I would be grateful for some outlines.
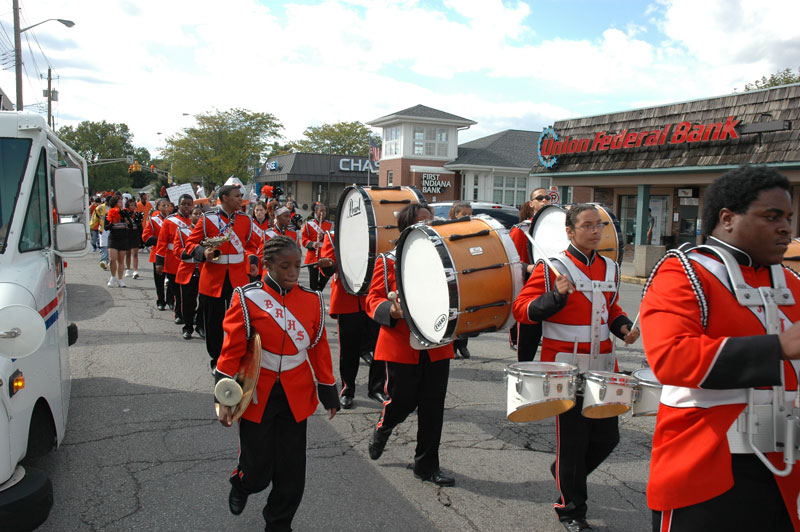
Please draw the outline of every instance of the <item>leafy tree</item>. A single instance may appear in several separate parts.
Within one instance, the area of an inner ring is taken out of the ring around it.
[[[324,124],[320,126],[310,126],[304,132],[305,138],[297,141],[292,142],[288,145],[294,151],[312,153],[332,153],[340,155],[352,155],[367,156],[369,152],[369,141],[372,134],[370,129],[361,122],[339,122],[332,124]]]
[[[90,165],[108,159],[123,159],[129,155],[140,156],[139,161],[143,162],[150,158],[146,150],[142,148],[137,152],[132,143],[132,135],[127,125],[123,123],[117,124],[104,121],[100,122],[84,121],[75,127],[65,126],[59,129],[58,136],[84,157]],[[128,164],[123,160],[122,162],[89,166],[89,186],[91,191],[118,189],[126,188],[131,186],[132,180],[128,173]]]
[[[227,111],[217,111],[196,115],[196,127],[186,128],[176,135],[166,139],[166,147],[162,152],[165,162],[169,164],[175,181],[182,183],[205,177],[209,185],[222,183],[233,174],[246,182],[252,168],[269,152],[273,142],[282,138],[280,134],[283,126],[275,116],[269,113],[252,112],[244,109],[235,108]]]
[[[798,68],[798,73],[796,74],[789,68],[787,68],[770,75],[769,78],[763,76],[760,80],[756,80],[752,83],[746,83],[744,90],[749,91],[779,86],[793,83],[800,82],[800,68]]]

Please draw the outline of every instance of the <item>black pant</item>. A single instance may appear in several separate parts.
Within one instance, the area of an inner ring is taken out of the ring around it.
[[[174,318],[183,318],[182,312],[181,293],[180,286],[175,282],[176,274],[165,273],[166,280],[167,292],[171,292],[174,302]]]
[[[578,518],[585,519],[587,508],[587,476],[609,456],[619,441],[618,417],[599,419],[590,419],[581,415],[583,396],[578,396],[575,407],[557,417],[557,454],[555,466],[556,485],[562,497],[556,502],[555,509],[561,521]]]
[[[192,333],[194,329],[195,319],[198,304],[197,300],[198,292],[199,276],[196,271],[191,277],[188,283],[180,285],[181,301],[181,311],[184,321],[183,332]]]
[[[541,323],[531,324],[517,323],[517,357],[519,362],[528,361],[533,361],[535,357],[542,335],[542,328]]]
[[[202,294],[200,294],[199,298],[203,313],[204,324],[204,328],[206,336],[206,345],[207,351],[212,360],[211,361],[212,366],[216,368],[216,362],[220,354],[224,337],[222,326],[222,322],[230,302],[233,290],[228,274],[226,273],[220,297],[213,297]]]
[[[262,512],[269,531],[290,531],[293,518],[303,497],[305,480],[307,421],[296,422],[280,382],[276,382],[270,394],[260,424],[243,419],[239,422],[239,441],[240,451],[237,468],[230,479],[231,484],[240,491],[250,494],[260,492],[272,484],[272,488]]]
[[[153,262],[153,270],[154,282],[156,290],[157,298],[157,305],[162,305],[166,306],[168,302],[165,298],[165,277],[163,273],[159,274],[156,271],[156,266]],[[168,301],[172,303],[172,300]]]
[[[734,486],[726,492],[705,502],[664,512],[653,511],[652,532],[691,532],[726,531],[792,532],[793,526],[783,499],[773,475],[753,454],[732,455],[732,471],[734,479]]]
[[[312,290],[318,290],[320,291],[324,289],[329,279],[320,273],[318,266],[308,266],[309,274],[309,285]]]
[[[405,364],[385,361],[387,378],[386,389],[390,400],[384,404],[382,416],[377,425],[378,431],[390,431],[407,417],[416,407],[418,415],[417,443],[414,460],[414,471],[418,476],[427,477],[439,469],[439,448],[443,423],[443,415],[450,363],[449,359],[431,362],[427,351],[421,351],[419,364]]]
[[[339,314],[337,318],[338,326],[339,350],[339,368],[342,385],[341,396],[354,397],[361,352],[373,352],[380,326],[363,312]],[[368,393],[383,392],[385,371],[384,364],[374,361],[370,364],[368,383]]]

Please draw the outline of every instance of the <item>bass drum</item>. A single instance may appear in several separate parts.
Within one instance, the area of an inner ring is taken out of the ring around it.
[[[397,287],[400,303],[412,334],[424,345],[446,345],[460,335],[500,330],[514,323],[511,306],[522,287],[522,274],[516,249],[506,229],[492,217],[481,215],[467,219],[434,222],[429,225],[417,224],[404,231],[398,242],[396,256]]]
[[[568,208],[557,205],[546,205],[535,214],[530,225],[529,233],[546,254],[548,258],[555,256],[568,248],[570,242],[566,234],[566,217]],[[589,203],[597,208],[602,221],[606,224],[603,229],[597,252],[621,265],[623,254],[623,243],[619,223],[613,213],[600,204]],[[535,263],[542,259],[541,255],[529,243],[529,254]]]
[[[426,202],[418,188],[405,186],[385,187],[364,187],[352,186],[345,189],[338,202],[335,230],[337,241],[335,252],[338,274],[346,291],[352,295],[363,295],[368,291],[377,255],[389,251],[395,247],[399,234],[396,218],[399,211],[408,204]]]
[[[784,255],[782,264],[789,267],[795,271],[800,273],[800,239],[796,238],[793,238],[790,243],[787,250]]]

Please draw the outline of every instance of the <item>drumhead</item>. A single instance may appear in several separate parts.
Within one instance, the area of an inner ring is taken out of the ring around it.
[[[365,293],[368,289],[374,266],[374,251],[370,253],[374,246],[374,237],[369,228],[374,225],[374,216],[369,196],[357,187],[349,187],[342,195],[338,206],[336,223],[337,245],[335,249],[338,273],[346,290],[352,294]]]
[[[632,376],[639,381],[640,384],[656,386],[661,388],[661,385],[655,376],[651,368],[642,368],[632,372]]]
[[[584,375],[585,379],[599,383],[618,384],[625,384],[629,383],[631,379],[628,375],[605,371],[595,371],[593,370],[588,372]]]
[[[570,243],[566,233],[566,215],[567,211],[562,207],[555,205],[546,205],[539,210],[533,218],[531,224],[530,233],[540,249],[546,254],[547,258],[553,257],[566,250]],[[530,255],[535,263],[543,259],[538,249],[529,245]]]
[[[439,343],[446,334],[449,319],[450,295],[442,257],[438,248],[442,248],[443,244],[433,244],[428,233],[435,234],[427,226],[409,227],[398,243],[398,290],[406,320],[409,321],[410,329],[423,340],[435,344]]]
[[[506,373],[512,375],[549,376],[553,377],[560,376],[571,376],[578,375],[579,369],[575,366],[570,364],[559,362],[549,362],[532,361],[528,362],[519,362],[508,365],[505,369]]]

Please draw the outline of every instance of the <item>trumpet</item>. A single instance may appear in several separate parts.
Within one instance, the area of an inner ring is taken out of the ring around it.
[[[226,242],[230,241],[231,237],[229,233],[227,233],[220,235],[206,238],[201,241],[201,245],[207,248],[213,248],[213,255],[211,259],[213,261],[218,261],[221,255],[221,252],[218,248]]]

